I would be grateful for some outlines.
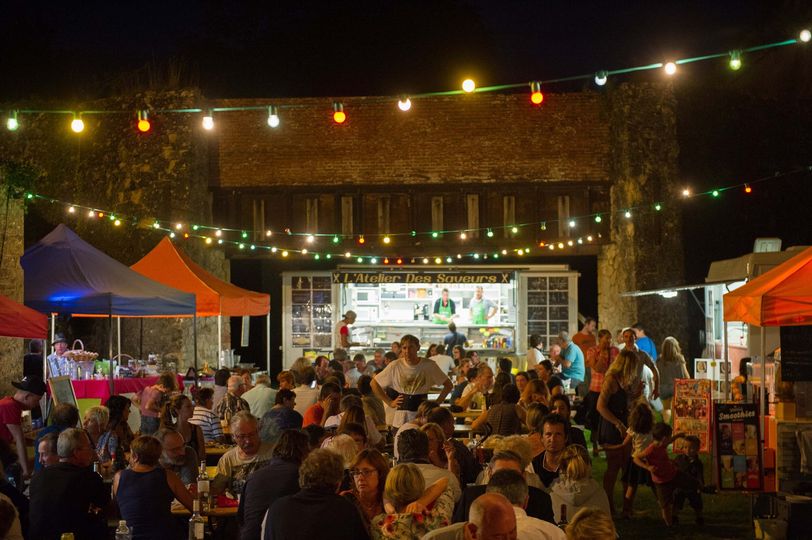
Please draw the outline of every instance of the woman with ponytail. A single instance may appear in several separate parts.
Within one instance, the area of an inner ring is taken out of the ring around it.
[[[190,423],[189,420],[193,415],[194,411],[194,407],[190,399],[186,395],[178,394],[168,400],[165,404],[161,413],[160,420],[162,428],[170,428],[179,432],[182,436],[186,445],[192,448],[196,452],[198,456],[205,456],[205,443],[202,429],[197,425]]]

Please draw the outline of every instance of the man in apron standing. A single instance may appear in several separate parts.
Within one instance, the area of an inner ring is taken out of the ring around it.
[[[477,286],[475,290],[475,297],[471,300],[469,309],[472,324],[488,324],[488,320],[492,318],[496,313],[497,309],[495,304],[491,301],[483,297],[483,286]]]

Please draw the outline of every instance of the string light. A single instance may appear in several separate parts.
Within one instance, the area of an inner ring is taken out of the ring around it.
[[[809,29],[804,29],[799,33],[799,38],[801,42],[805,43],[809,42],[812,37],[812,31],[811,33]]]
[[[493,231],[489,228],[488,230],[487,228],[487,237],[492,238],[494,235]]]
[[[176,236],[174,232],[170,232],[169,237],[171,238],[175,238]]]
[[[519,231],[518,227],[517,226],[513,226],[511,229],[511,231],[513,234],[517,234]]]
[[[205,239],[205,243],[210,245],[212,242],[213,241],[211,237],[206,237]]]
[[[273,128],[277,128],[280,124],[280,120],[278,114],[278,107],[273,105],[268,107],[268,117],[267,122],[269,127]]]
[[[467,235],[464,231],[460,233],[460,239],[463,240],[467,239]]]
[[[597,224],[598,223],[602,222],[602,218],[600,214],[599,214],[595,216],[594,220]]]
[[[137,111],[137,129],[142,133],[148,132],[151,128],[151,124],[148,118],[148,111],[144,110]]]
[[[748,194],[752,193],[752,188],[749,184],[745,184],[744,191]]]
[[[398,107],[401,111],[406,112],[410,110],[412,105],[411,100],[407,97],[402,97],[398,102]]]
[[[116,226],[120,226],[121,225],[121,221],[119,219],[115,219],[114,221],[114,225]]]
[[[363,263],[363,259],[362,257],[358,257],[357,260],[358,264]]]
[[[301,253],[302,255],[306,255],[308,252],[307,248],[302,248]]]
[[[384,236],[382,240],[384,244],[390,244],[391,240],[389,236],[387,235],[388,236]]]
[[[337,235],[333,237],[332,241],[334,244],[338,244],[340,241],[339,237]]]
[[[210,131],[214,129],[214,122],[212,110],[208,110],[202,119],[202,126],[205,130]]]
[[[347,253],[346,251],[344,255],[346,259],[351,257],[351,252],[347,251]]]
[[[342,103],[334,102],[333,105],[333,119],[337,124],[341,124],[345,122],[347,117]]]
[[[568,224],[570,228],[574,228],[576,225],[576,224],[575,220],[570,220]]]
[[[80,114],[74,113],[74,116],[70,126],[72,131],[76,133],[80,133],[84,130],[85,126]]]
[[[540,105],[543,101],[544,97],[541,91],[540,86],[540,82],[536,81],[531,82],[531,102],[536,105]]]
[[[714,189],[711,194],[714,198],[719,197],[720,194],[719,190]]]
[[[373,257],[370,259],[370,263],[374,265],[375,264],[377,264],[377,258]]]
[[[657,202],[659,203],[655,203],[654,208],[656,211],[660,211],[662,208],[661,203]]]
[[[71,205],[68,209],[68,213],[74,214],[76,210],[75,207],[75,206]]]
[[[598,71],[595,75],[594,80],[595,84],[599,86],[604,86],[606,83],[608,79],[608,72],[604,70],[600,71]]]
[[[739,70],[742,66],[741,51],[735,50],[729,53],[730,58],[729,65],[730,69],[735,71]]]
[[[183,227],[182,223],[178,223],[175,225],[175,229],[177,230],[181,230]]]
[[[365,239],[363,235],[359,237],[358,242],[358,243],[363,245],[365,243]]]
[[[315,236],[311,234],[306,237],[306,242],[311,244],[314,243],[315,239]]]
[[[442,259],[440,257],[436,257],[434,261],[436,265],[437,263],[438,265],[442,263]]]
[[[691,194],[691,192],[689,188],[684,188],[682,192],[683,197],[689,197]]]
[[[476,84],[473,79],[467,78],[469,79],[465,79],[462,83],[462,90],[467,93],[471,93],[475,91],[476,87]]]
[[[593,238],[591,235],[588,235],[587,237],[587,241],[590,242],[592,242]]]
[[[271,230],[266,230],[265,232],[265,236],[267,237],[271,237],[273,233]]]
[[[19,128],[18,115],[17,111],[11,111],[8,117],[6,122],[6,126],[9,131],[15,131]]]
[[[283,250],[281,255],[283,256],[281,257],[288,257],[289,253],[287,250]]]
[[[628,210],[627,209],[624,213],[624,217],[628,219],[630,219],[632,216],[631,212]]]
[[[424,263],[422,264],[428,264],[429,260],[428,258],[423,258],[422,262]]]
[[[667,62],[664,66],[664,70],[667,75],[671,76],[675,74],[677,70],[677,65],[673,62]]]
[[[214,234],[215,234],[215,236],[219,238],[220,237],[222,236],[222,231],[221,229],[217,229]],[[156,223],[156,229],[157,227],[157,221]]]
[[[439,233],[435,231],[431,233],[432,238],[436,239],[437,238],[439,237]]]
[[[95,211],[91,209],[91,210],[88,211],[88,214],[87,214],[89,218],[95,218]]]

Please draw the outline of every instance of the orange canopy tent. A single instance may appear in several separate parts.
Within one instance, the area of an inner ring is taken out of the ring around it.
[[[215,276],[197,264],[187,255],[178,249],[168,237],[164,237],[155,247],[140,260],[131,266],[133,270],[156,281],[177,289],[195,294],[196,301],[197,316],[218,316],[218,353],[221,348],[221,316],[267,316],[270,311],[270,296],[238,287]]]
[[[739,321],[760,327],[771,326],[799,326],[812,324],[812,246],[800,252],[795,256],[737,289],[724,295],[724,321]]]
[[[47,316],[44,314],[27,307],[4,296],[0,295],[0,336],[8,337],[27,338],[35,339],[47,337],[48,327]]]

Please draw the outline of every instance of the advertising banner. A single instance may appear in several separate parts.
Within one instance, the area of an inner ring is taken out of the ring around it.
[[[719,488],[723,490],[760,490],[762,486],[761,454],[759,440],[759,418],[756,403],[717,402],[714,407],[715,435]]]
[[[672,412],[674,420],[673,427],[675,432],[681,432],[687,435],[693,435],[700,439],[700,452],[710,452],[710,441],[711,387],[712,381],[705,379],[700,380],[694,379],[677,379],[674,383],[674,396],[672,402]],[[686,453],[686,442],[682,439],[677,439],[673,445],[673,451],[677,453]]]

